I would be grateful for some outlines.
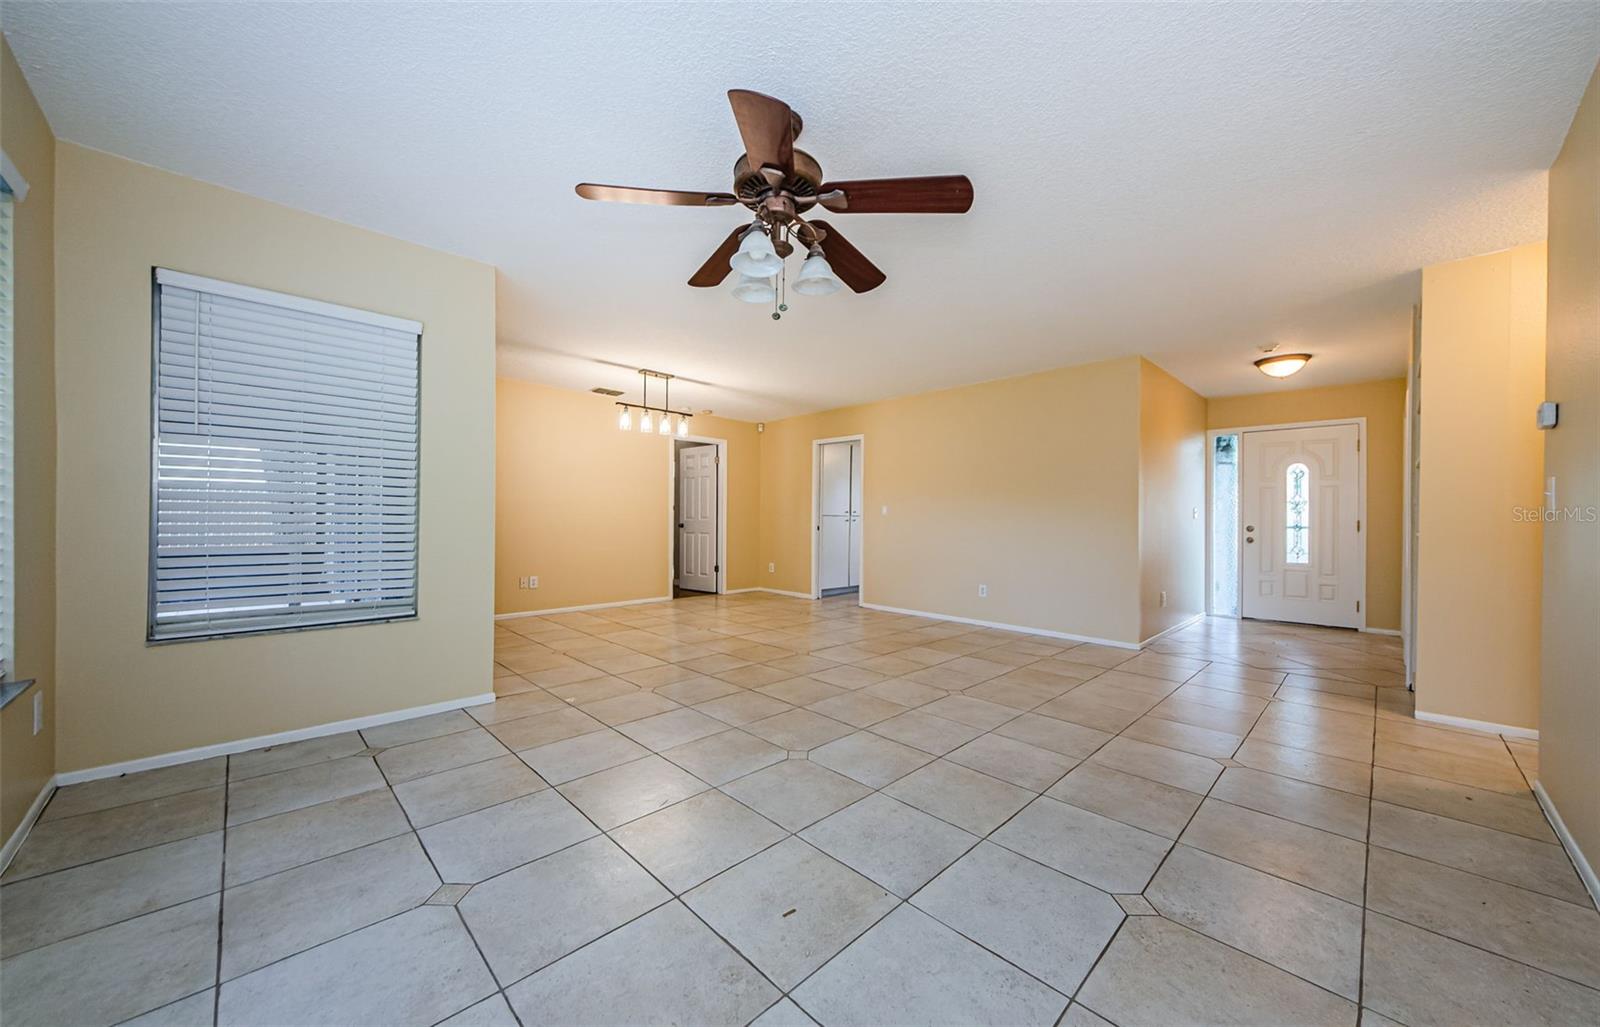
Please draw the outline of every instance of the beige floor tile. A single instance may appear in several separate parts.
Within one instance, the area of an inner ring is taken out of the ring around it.
[[[607,830],[670,805],[705,790],[708,785],[659,756],[653,755],[593,774],[559,786],[560,792],[603,830]]]
[[[184,998],[123,1022],[119,1027],[210,1027],[214,1020],[215,998],[215,988],[208,988]]]
[[[495,736],[474,723],[474,727],[469,730],[442,735],[384,750],[376,757],[377,764],[391,785],[507,755],[509,750]]]
[[[512,870],[476,886],[457,906],[490,968],[501,982],[516,981],[670,899],[671,895],[609,838],[599,835]]]
[[[778,684],[782,682],[800,679],[797,675],[767,664],[753,663],[719,672],[714,676],[742,688],[757,689]],[[792,701],[779,694],[784,701]],[[814,685],[821,685],[821,682],[810,682]],[[829,688],[834,686],[823,686]]]
[[[40,816],[40,823],[222,785],[226,778],[226,757],[217,758],[65,786],[57,790]]]
[[[806,759],[789,759],[723,785],[721,790],[790,831],[797,831],[868,794],[869,789],[851,779]]]
[[[1184,698],[1175,693],[1154,706],[1147,716],[1174,721],[1192,726],[1243,737],[1254,725],[1259,715],[1255,712],[1229,709]]]
[[[905,711],[905,707],[862,691],[844,693],[813,703],[808,707],[811,711],[858,728],[867,727]]]
[[[498,697],[495,702],[484,704],[470,708],[467,712],[481,724],[489,725],[566,708],[566,703],[541,689],[535,688],[515,694]]]
[[[1233,804],[1269,814],[1358,841],[1365,841],[1368,827],[1368,800],[1362,796],[1246,767],[1230,767],[1224,771],[1209,795]]]
[[[1370,852],[1368,904],[1370,909],[1594,988],[1600,987],[1600,915],[1593,906],[1581,906],[1374,846]]]
[[[1041,797],[992,834],[991,841],[1108,892],[1135,893],[1143,890],[1173,843],[1168,839],[1046,797]]]
[[[444,882],[472,884],[596,834],[596,828],[555,790],[546,789],[424,828],[417,833]]]
[[[552,695],[570,705],[575,706],[642,691],[639,687],[623,679],[611,676],[585,678],[581,680],[564,684],[550,685],[547,690]]]
[[[892,893],[907,898],[979,841],[975,836],[878,792],[829,816],[801,832],[800,837]]]
[[[901,906],[864,935],[793,993],[796,1001],[824,1023],[966,1023],[1053,1024],[1066,1006],[1066,998],[911,906]]]
[[[1181,703],[1218,709],[1240,716],[1258,716],[1267,709],[1271,699],[1244,692],[1195,683],[1191,680],[1173,692],[1163,705],[1170,703]]]
[[[414,836],[407,834],[299,867],[228,890],[224,896],[221,957],[222,980],[227,981],[295,953],[419,905],[435,891],[441,881]]]
[[[780,993],[741,957],[678,902],[662,906],[507,989],[507,996],[524,1023],[607,1024],[677,1023],[682,1024],[741,1024],[749,1021],[780,997]],[[630,988],[615,987],[620,979],[630,982]]]
[[[721,874],[685,895],[683,901],[781,988],[792,988],[895,906],[897,901],[883,889],[798,838],[790,838]]]
[[[789,751],[806,751],[853,732],[853,727],[809,710],[795,709],[744,725],[744,730]]]
[[[1078,759],[1086,758],[1114,736],[1110,733],[1033,712],[1024,714],[995,729],[993,733]]]
[[[1465,756],[1379,739],[1375,747],[1375,764],[1388,768],[1512,795],[1524,795],[1527,791],[1527,785],[1515,763],[1507,753],[1497,758],[1489,759],[1473,756]]]
[[[928,714],[919,709],[909,711],[874,725],[870,730],[874,733],[938,756],[951,751],[983,733],[980,729]]]
[[[504,996],[498,993],[471,1005],[459,1013],[439,1023],[436,1027],[521,1027]]]
[[[719,679],[706,675],[693,675],[671,684],[656,687],[654,692],[683,705],[695,705],[726,696],[742,693],[742,689]]]
[[[1208,667],[1209,661],[1179,656],[1158,654],[1147,650],[1118,665],[1116,669],[1122,672],[1133,673],[1179,683],[1186,681]]]
[[[1531,795],[1510,795],[1376,766],[1373,773],[1374,799],[1552,843],[1556,838],[1536,800]]]
[[[720,732],[664,751],[660,755],[712,786],[723,784],[786,759],[788,751],[739,729],[726,729]]]
[[[546,782],[557,785],[649,755],[649,750],[615,730],[607,729],[566,739],[532,749],[522,751],[516,754]]]
[[[986,841],[959,860],[913,898],[912,904],[1067,995],[1076,990],[1123,919],[1120,907],[1104,893]]]
[[[1266,961],[1353,1001],[1359,993],[1361,942],[1361,907],[1181,844],[1174,849],[1144,893],[1163,916]]]
[[[279,772],[229,784],[227,818],[229,826],[384,787],[385,781],[372,757],[352,756]]]
[[[1076,997],[1078,1001],[1120,1024],[1172,1024],[1225,1023],[1280,1027],[1285,1024],[1350,1027],[1358,1016],[1354,1004],[1261,960],[1160,917],[1134,917],[1126,922]]]
[[[584,704],[579,707],[583,712],[605,724],[613,726],[680,709],[680,704],[651,691],[637,691]]]
[[[319,762],[350,756],[362,751],[367,745],[359,732],[352,731],[249,751],[228,757],[228,778],[236,781]]]
[[[977,835],[986,835],[1008,819],[1034,798],[1034,792],[946,760],[937,760],[883,788],[885,793]]]
[[[891,678],[866,687],[861,691],[909,709],[921,707],[946,695],[945,691],[922,685],[905,678]]]
[[[877,671],[848,664],[837,664],[824,668],[804,672],[814,679],[831,685],[849,690],[857,690],[887,680],[889,676]]]
[[[815,1022],[788,998],[782,998],[750,1023],[750,1027],[816,1027]]]
[[[1033,712],[1073,723],[1111,734],[1119,733],[1143,714],[1143,709],[1131,710],[1108,705],[1091,698],[1087,695],[1077,695],[1075,689],[1037,708]]]
[[[1241,735],[1217,731],[1176,721],[1147,715],[1129,726],[1122,734],[1124,738],[1130,738],[1205,757],[1216,758],[1231,757],[1243,740]]]
[[[568,708],[497,723],[487,728],[507,749],[519,751],[534,748],[568,738],[601,730],[605,725],[578,709]]]
[[[663,687],[689,680],[693,680],[704,676],[700,672],[672,663],[668,663],[620,673],[615,675],[641,688],[657,690]]]
[[[693,708],[727,725],[738,727],[781,713],[793,708],[788,704],[756,692],[740,692],[738,693],[698,704]]]
[[[360,733],[367,745],[376,748],[391,748],[476,728],[478,723],[464,711],[454,710],[432,715],[409,719],[363,729]]]
[[[0,880],[11,882],[222,829],[224,813],[224,787],[212,787],[36,824]]]
[[[222,833],[215,831],[0,887],[0,907],[5,911],[0,923],[0,955],[6,958],[218,891],[222,861]]]
[[[1540,841],[1428,813],[1376,801],[1372,805],[1371,843],[1581,905],[1591,901],[1565,850],[1557,843]]]
[[[1411,1025],[1486,1023],[1563,1025],[1600,1022],[1600,992],[1376,913],[1367,914],[1364,1002],[1395,1021]]]
[[[1224,691],[1230,691],[1259,698],[1270,698],[1276,691],[1285,675],[1279,672],[1262,671],[1246,667],[1231,667],[1214,663],[1209,667],[1184,682],[1186,687],[1202,687]]]
[[[1047,792],[1050,797],[1167,838],[1176,839],[1201,803],[1202,795],[1090,762],[1079,765]]]
[[[685,892],[742,860],[783,839],[787,832],[719,791],[707,791],[616,829],[611,837],[675,893]]]
[[[828,743],[809,752],[810,760],[873,788],[881,788],[932,761],[935,757],[922,751],[865,731],[859,731]]]
[[[495,983],[454,908],[427,906],[404,913],[224,984],[219,996],[218,1023],[226,1026],[270,1023],[306,1025],[385,1025],[435,1022],[494,993]]]
[[[948,754],[944,759],[1035,792],[1041,792],[1057,781],[1077,763],[1076,759],[992,732],[979,737]]]
[[[231,827],[227,833],[226,884],[231,887],[408,832],[412,828],[393,793],[385,789],[365,792]]]
[[[1370,765],[1255,740],[1247,740],[1233,757],[1238,763],[1251,768],[1363,796],[1370,794],[1372,769]]]
[[[922,708],[921,712],[952,720],[987,731],[997,727],[1016,717],[1019,713],[1013,708],[963,694],[954,694],[935,701]]]
[[[1209,789],[1223,769],[1212,759],[1123,736],[1109,741],[1090,757],[1090,762],[1154,780],[1171,786],[1202,794]]]
[[[9,1027],[69,1024],[114,1024],[216,984],[219,896],[210,895],[32,950],[0,963],[0,990],[5,994],[5,1021]]]
[[[1179,840],[1184,844],[1359,905],[1363,902],[1366,854],[1366,846],[1361,842],[1209,797],[1201,806]]]

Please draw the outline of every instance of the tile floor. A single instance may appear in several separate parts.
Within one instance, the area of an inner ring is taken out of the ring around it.
[[[0,886],[0,1016],[6,1024],[619,1024],[632,1023],[1375,1024],[1600,1022],[1600,918],[1529,792],[1539,759],[1533,744],[1423,725],[1412,719],[1393,638],[1315,629],[1207,620],[1140,653],[863,610],[842,599],[815,603],[754,594],[497,623],[494,704],[59,790]]]

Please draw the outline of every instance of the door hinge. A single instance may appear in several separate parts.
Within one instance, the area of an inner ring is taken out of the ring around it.
[[[1358,533],[1361,531],[1361,527],[1362,523],[1360,519],[1357,519],[1356,526],[1356,530]]]
[[[714,573],[720,573],[720,565],[714,565]]]
[[[1356,604],[1356,612],[1360,613],[1361,609],[1361,601],[1357,600],[1355,606]]]
[[[1361,452],[1361,440],[1358,436],[1356,447],[1357,452]]]

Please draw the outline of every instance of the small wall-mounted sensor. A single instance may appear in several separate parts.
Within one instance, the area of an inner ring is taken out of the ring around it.
[[[1536,427],[1541,430],[1547,430],[1555,428],[1558,424],[1559,412],[1559,404],[1552,402],[1543,402],[1537,407],[1536,418]]]

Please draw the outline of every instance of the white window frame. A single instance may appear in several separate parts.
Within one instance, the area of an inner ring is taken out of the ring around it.
[[[421,468],[421,350],[423,325],[416,321],[158,267],[152,268],[151,287],[152,344],[148,595],[146,645],[157,645],[385,623],[418,619],[420,598]],[[157,604],[161,418],[161,302],[163,286],[192,290],[216,296],[243,300],[410,334],[416,337],[415,475],[412,517],[415,525],[410,604],[385,615],[362,614],[359,610],[346,618],[320,619],[306,623],[281,623],[282,614],[262,616],[274,622],[252,627],[245,617],[238,624],[220,628],[210,625],[191,631],[158,631]]]

